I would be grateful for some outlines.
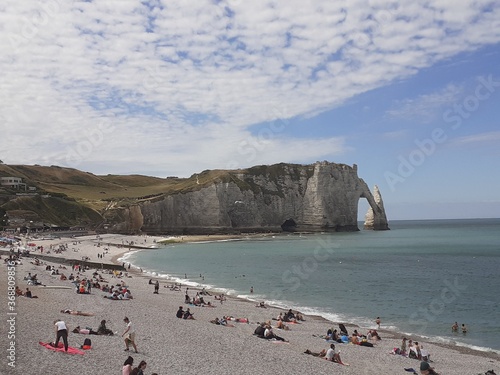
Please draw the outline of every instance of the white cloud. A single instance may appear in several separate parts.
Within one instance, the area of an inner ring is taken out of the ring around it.
[[[445,88],[435,92],[421,95],[414,99],[405,99],[397,102],[394,106],[396,108],[387,111],[387,114],[392,117],[397,118],[416,119],[425,123],[442,117],[442,113],[443,109],[457,102],[464,91],[463,86],[453,84],[449,84]]]
[[[471,144],[476,144],[481,145],[485,143],[500,143],[500,131],[491,131],[493,132],[488,132],[477,134],[461,137],[455,139],[450,142],[453,145],[461,146]]]
[[[98,163],[116,167],[115,172],[126,172],[132,168],[185,175],[200,169],[223,167],[231,160],[243,165],[272,162],[323,159],[349,150],[343,138],[317,139],[295,139],[277,134],[250,160],[239,152],[237,145],[256,138],[248,130],[251,124],[314,114],[340,105],[351,97],[410,75],[458,53],[500,41],[500,7],[489,1],[470,2],[437,0],[406,3],[354,0],[347,3],[291,0],[285,2],[249,1],[157,1],[144,2],[100,0],[95,2],[48,0],[44,1],[10,1],[0,4],[0,67],[2,74],[0,81],[0,148],[7,153],[1,158],[7,162],[41,163],[65,159],[70,151],[91,141],[89,134],[96,136],[100,123],[110,123],[113,130],[103,134],[81,158],[79,166],[94,166]],[[445,92],[421,97],[413,103],[405,102],[392,115],[423,111],[436,100],[449,100],[460,87],[449,86]]]

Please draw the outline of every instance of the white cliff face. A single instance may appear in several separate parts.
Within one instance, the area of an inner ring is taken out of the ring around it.
[[[357,168],[345,165],[326,162],[318,162],[312,165],[282,164],[256,167],[243,171],[227,172],[232,176],[226,181],[216,180],[211,184],[195,191],[171,195],[139,204],[140,215],[137,210],[121,217],[131,217],[139,215],[142,219],[133,221],[142,224],[142,228],[135,228],[150,233],[199,233],[265,231],[280,231],[284,222],[291,219],[296,225],[294,229],[302,231],[315,230],[349,231],[358,230],[357,222],[358,200],[365,196],[373,207],[377,203],[363,180],[357,176]],[[377,229],[384,220],[387,227],[387,222],[383,208],[377,205],[376,223],[371,229]],[[383,218],[378,217],[382,211]]]
[[[376,215],[374,209],[370,206],[365,216],[364,229],[385,230],[389,230],[387,219],[383,202],[379,189],[375,184],[373,197],[376,205],[377,214]]]

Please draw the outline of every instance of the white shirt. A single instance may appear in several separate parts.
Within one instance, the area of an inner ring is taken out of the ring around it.
[[[333,361],[334,356],[335,352],[332,348],[329,348],[326,353],[326,356],[325,356],[327,360]]]
[[[58,331],[63,330],[67,330],[67,329],[66,325],[64,321],[58,321],[55,323],[55,327],[56,326]]]
[[[127,333],[129,334],[134,333],[134,330],[131,322],[129,320],[129,323],[127,325],[128,330]]]

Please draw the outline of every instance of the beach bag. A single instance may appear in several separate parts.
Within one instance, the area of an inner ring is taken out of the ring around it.
[[[83,345],[80,347],[85,350],[91,349],[91,340],[90,338],[86,338],[84,341]]]

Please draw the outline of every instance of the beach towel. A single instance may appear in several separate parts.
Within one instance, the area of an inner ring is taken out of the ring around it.
[[[51,346],[50,343],[39,342],[39,344],[43,346],[48,349],[59,352],[65,352],[64,345],[60,342],[58,346],[58,347]],[[67,354],[71,354],[73,355],[77,354],[84,355],[84,352],[76,348],[72,347],[68,347],[68,349]]]

